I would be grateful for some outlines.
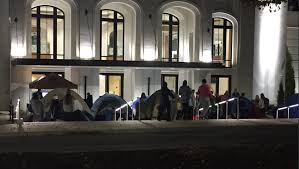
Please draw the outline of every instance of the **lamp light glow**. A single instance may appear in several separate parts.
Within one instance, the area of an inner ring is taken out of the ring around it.
[[[144,50],[144,56],[143,60],[148,61],[153,61],[157,58],[155,56],[155,52],[154,48],[150,47],[145,47]]]
[[[92,49],[90,45],[84,44],[86,45],[82,45],[80,49],[80,58],[83,59],[91,59],[93,57],[92,54]]]
[[[203,54],[201,61],[207,63],[211,63],[212,62],[211,51],[209,50],[205,50],[204,49]]]
[[[270,12],[270,7],[272,8],[273,4],[261,10],[256,9],[255,46],[255,52],[253,70],[253,96],[263,93],[269,98],[271,103],[275,103],[277,91],[280,79],[280,75],[282,63],[282,59],[284,54],[285,44],[285,17],[284,19],[285,13],[284,4],[281,5],[281,10],[274,12]]]

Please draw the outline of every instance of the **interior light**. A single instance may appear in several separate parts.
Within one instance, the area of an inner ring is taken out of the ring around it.
[[[83,59],[91,59],[92,57],[92,49],[90,45],[82,45],[80,49],[80,58]]]
[[[148,61],[154,61],[156,59],[155,55],[155,51],[153,47],[145,47],[144,50],[144,56],[143,60]]]

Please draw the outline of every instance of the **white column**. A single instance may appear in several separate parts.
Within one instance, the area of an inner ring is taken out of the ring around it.
[[[1,80],[0,87],[0,111],[4,111],[9,110],[10,92],[10,39],[9,34],[10,36],[9,25],[9,0],[1,0],[0,11],[1,24],[0,25],[0,38],[1,36],[0,45],[0,82]]]
[[[274,12],[270,12],[268,6],[263,10],[256,10],[255,22],[255,43],[253,71],[253,96],[263,93],[269,98],[271,103],[275,103],[279,84],[280,80],[280,75],[282,71],[282,63],[285,56],[286,38],[286,6],[288,5],[283,4],[278,11]]]

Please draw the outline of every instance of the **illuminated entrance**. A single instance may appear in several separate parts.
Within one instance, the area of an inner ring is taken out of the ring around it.
[[[99,77],[99,92],[100,96],[104,95],[106,93],[112,94],[123,97],[123,74],[108,74],[104,73],[106,74],[100,74]]]

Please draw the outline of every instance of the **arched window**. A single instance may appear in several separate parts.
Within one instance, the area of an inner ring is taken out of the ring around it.
[[[100,22],[101,36],[100,41],[101,51],[100,49],[101,60],[124,60],[124,19],[123,15],[115,11],[111,10],[108,10],[104,9],[106,10],[101,10],[101,24]]]
[[[213,29],[212,40],[213,38],[212,54],[213,58],[212,58],[214,63],[221,63],[225,66],[227,67],[231,67],[232,65],[232,39],[233,27],[231,22],[226,19],[222,18],[213,18]]]
[[[179,60],[179,19],[173,15],[165,13],[163,13],[162,16],[162,60],[168,62],[178,62]]]
[[[65,24],[64,22],[65,16],[63,11],[55,7],[49,6],[40,6],[32,8],[31,13],[32,17],[31,24],[32,51],[32,58],[41,59],[64,59],[65,48],[64,45],[65,34],[64,30]]]

